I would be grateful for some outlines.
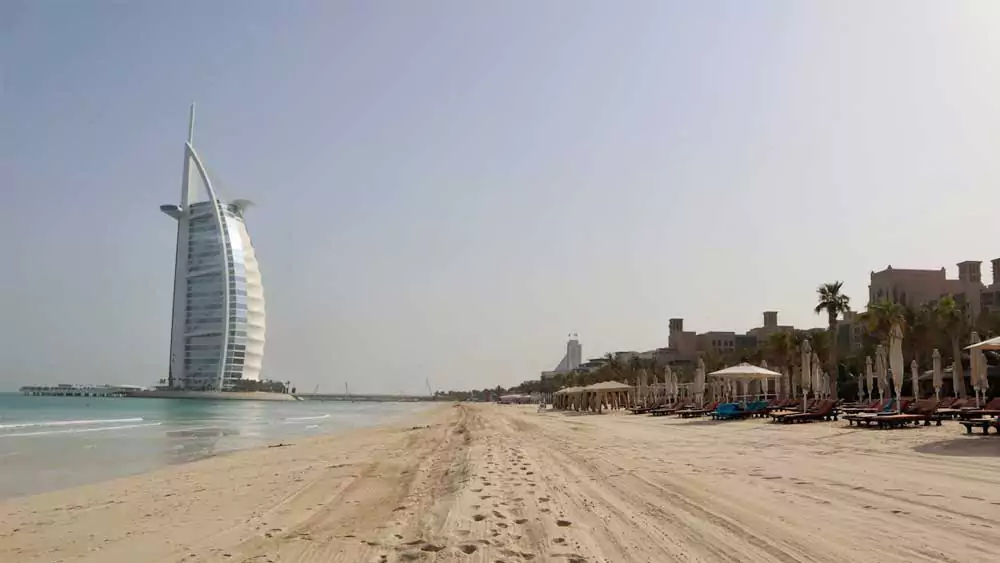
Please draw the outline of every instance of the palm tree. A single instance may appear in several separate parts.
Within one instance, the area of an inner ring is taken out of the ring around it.
[[[906,344],[911,351],[914,359],[920,364],[921,360],[930,358],[936,330],[936,321],[933,308],[924,305],[914,308],[906,307],[904,314],[906,318],[907,333]]]
[[[776,366],[785,368],[789,367],[794,355],[794,343],[790,332],[784,330],[770,334],[765,344],[765,355]]]
[[[873,304],[869,304],[866,312],[862,313],[862,318],[866,323],[869,334],[875,337],[880,342],[887,340],[893,324],[898,323],[905,330],[907,325],[906,318],[906,310],[904,306],[898,303],[886,300],[882,300]]]
[[[838,339],[838,319],[839,315],[850,310],[849,306],[850,298],[841,292],[843,281],[821,284],[817,289],[818,303],[814,310],[816,314],[826,312],[828,316],[828,324],[830,348],[829,361],[832,380],[832,393],[833,399],[838,399],[838,391],[839,367],[837,359]]]
[[[959,381],[964,383],[964,375],[962,364],[962,358],[961,337],[966,331],[967,320],[964,306],[959,304],[952,296],[945,296],[935,305],[935,315],[941,328],[951,341],[953,360],[953,367]],[[963,383],[957,391],[961,399],[966,397],[965,386]]]

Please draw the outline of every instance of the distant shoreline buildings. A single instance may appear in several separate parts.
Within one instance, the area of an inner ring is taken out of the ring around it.
[[[946,270],[895,269],[890,265],[884,270],[870,273],[869,304],[884,300],[914,307],[933,304],[945,296],[953,296],[958,303],[966,306],[971,322],[984,313],[1000,313],[1000,258],[992,260],[992,283],[987,286],[982,281],[980,261],[966,261],[958,263],[958,279],[947,279]],[[695,363],[700,355],[711,352],[724,355],[754,350],[764,344],[773,333],[796,330],[795,326],[778,324],[778,311],[764,311],[763,324],[740,335],[734,331],[711,331],[700,333],[684,330],[684,318],[670,318],[667,346],[643,352],[633,351],[620,351],[611,353],[619,362],[630,362],[633,358],[655,359],[662,364],[685,366]],[[565,356],[555,370],[542,372],[542,382],[563,373],[596,371],[608,361],[604,357],[590,359],[586,362],[579,361],[582,349],[575,335],[571,335]],[[858,350],[862,348],[866,331],[859,312],[849,311],[843,315],[838,327],[837,346],[844,350]],[[571,357],[570,350],[575,350],[577,361],[572,363],[567,361]],[[826,330],[826,327],[816,327],[808,331]]]
[[[958,263],[958,279],[948,279],[944,267],[937,270],[915,269],[895,269],[890,265],[884,270],[878,272],[872,271],[870,275],[869,298],[870,303],[886,300],[908,306],[918,306],[932,304],[944,297],[951,294],[960,305],[965,305],[973,322],[980,314],[1000,312],[1000,257],[991,261],[992,267],[992,283],[987,286],[982,282],[981,261],[965,261]]]
[[[175,390],[204,391],[236,390],[240,381],[259,381],[265,340],[265,305],[260,273],[252,244],[244,220],[244,212],[251,202],[244,200],[225,201],[220,198],[200,157],[193,147],[194,110],[192,104],[188,138],[184,148],[184,167],[180,204],[161,205],[160,210],[177,221],[177,230],[168,387]]]

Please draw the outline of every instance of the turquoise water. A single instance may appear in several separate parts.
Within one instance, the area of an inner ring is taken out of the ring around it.
[[[397,417],[427,408],[427,403],[385,403],[222,401],[158,399],[48,397],[28,397],[0,392],[0,498],[43,492],[148,471],[171,464],[182,463],[231,451],[358,427],[377,425]]]

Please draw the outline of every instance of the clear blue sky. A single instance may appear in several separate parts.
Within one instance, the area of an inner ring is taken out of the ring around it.
[[[91,2],[9,0],[0,4],[0,187],[0,389],[34,381],[151,383],[166,374],[175,230],[157,206],[178,200],[188,103],[198,101],[196,144],[229,196],[253,199],[248,221],[261,265],[269,315],[264,375],[324,389],[421,392],[426,376],[437,389],[516,383],[556,366],[568,332],[580,332],[585,355],[666,345],[668,317],[684,317],[690,330],[744,330],[760,324],[760,311],[777,308],[786,324],[821,326],[812,309],[817,284],[842,278],[859,309],[866,304],[868,273],[886,266],[934,268],[1000,256],[997,196],[1000,183],[1000,5],[994,2],[599,1]]]

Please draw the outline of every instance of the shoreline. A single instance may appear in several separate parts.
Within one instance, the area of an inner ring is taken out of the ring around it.
[[[15,419],[0,428],[0,459],[6,467],[0,479],[0,502],[106,483],[125,478],[140,477],[154,472],[263,448],[280,443],[306,443],[360,430],[394,425],[432,409],[428,406],[392,405],[343,410],[339,408],[305,411],[309,416],[297,414],[299,402],[290,403],[293,410],[263,415],[255,409],[250,413],[255,419],[240,418],[245,411],[228,411],[219,418],[211,418],[216,411],[189,411],[172,421],[158,410],[90,413],[82,411],[47,413],[50,418]],[[94,401],[112,401],[120,406],[127,398],[99,398]],[[76,398],[55,398],[75,402]]]
[[[966,436],[957,424],[886,431],[849,428],[843,421],[786,426],[755,420],[728,422],[621,415],[570,416],[522,407],[459,403],[421,411],[390,424],[305,439],[285,447],[253,449],[103,483],[0,502],[0,561],[131,563],[136,552],[151,562],[467,561],[473,563],[540,561],[683,561],[689,563],[727,561],[839,563],[866,560],[890,563],[988,562],[1000,558],[1000,527],[995,523],[1000,500],[1000,441],[990,436]]]

